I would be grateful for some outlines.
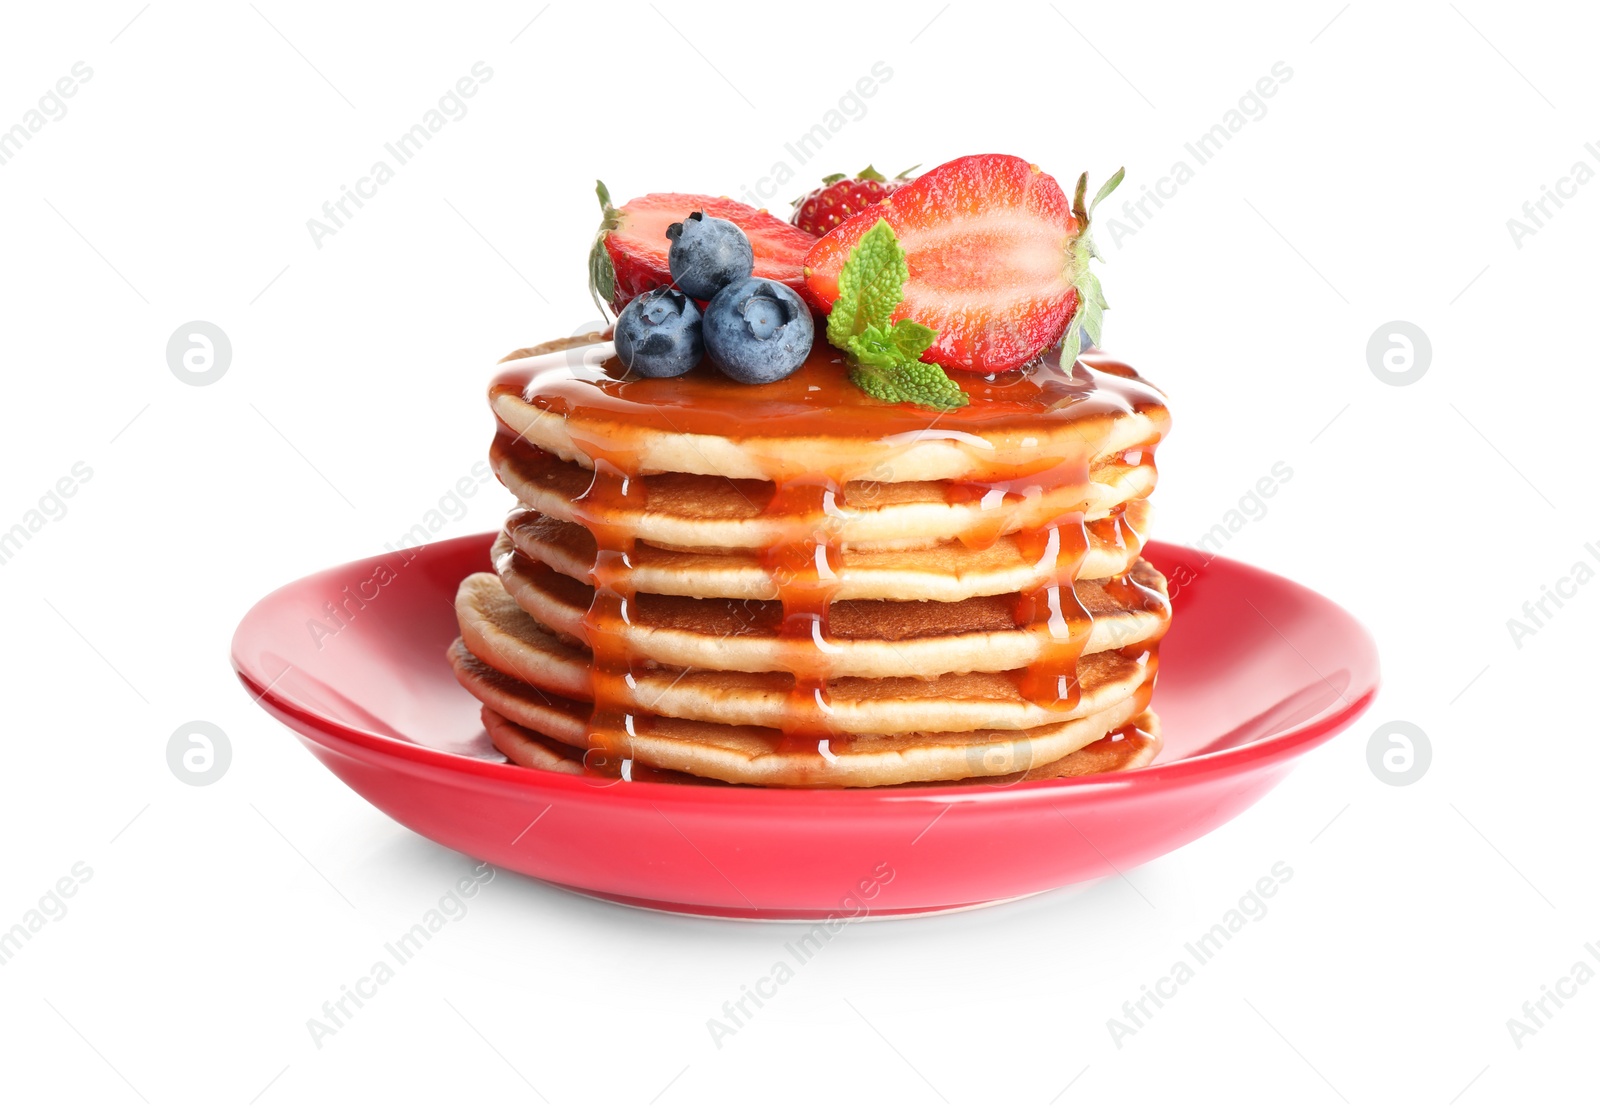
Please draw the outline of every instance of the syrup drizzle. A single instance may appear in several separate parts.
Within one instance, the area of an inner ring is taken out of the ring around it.
[[[1045,575],[1039,586],[1019,594],[1015,612],[1018,624],[1035,630],[1044,641],[1037,659],[1017,677],[1018,692],[1034,704],[1065,710],[1075,708],[1079,701],[1078,661],[1092,631],[1093,619],[1076,595],[1074,581],[1088,551],[1089,539],[1082,512],[1075,512],[1037,531],[1024,532],[1018,536],[1019,545],[1034,561],[1037,569]]]
[[[787,752],[811,751],[830,759],[843,738],[833,725],[828,681],[829,617],[831,603],[838,590],[841,549],[837,527],[842,515],[839,484],[826,477],[778,481],[767,510],[770,515],[799,521],[783,540],[762,550],[762,562],[774,582],[782,608],[780,635],[782,662],[794,678],[787,700],[781,749]]]
[[[583,620],[584,637],[592,652],[593,705],[586,735],[589,745],[584,767],[604,776],[631,776],[632,740],[650,717],[636,707],[638,688],[634,672],[636,660],[626,639],[637,595],[630,581],[635,540],[628,529],[615,524],[621,510],[643,507],[643,486],[624,459],[609,456],[600,443],[584,442],[593,464],[591,485],[573,501],[576,517],[594,536],[596,553],[588,576],[595,593]]]
[[[842,496],[847,483],[875,474],[859,457],[840,455],[821,473],[782,453],[761,457],[760,438],[864,436],[875,445],[935,438],[950,440],[972,458],[968,478],[943,483],[947,503],[977,505],[978,521],[954,537],[970,548],[983,550],[1008,533],[1035,566],[1039,584],[1015,597],[1014,619],[1043,640],[1036,662],[1013,675],[1020,695],[1037,704],[1068,710],[1079,703],[1078,662],[1094,623],[1073,585],[1090,547],[1089,528],[1110,529],[1118,548],[1141,540],[1120,512],[1089,525],[1083,516],[1091,481],[1090,435],[1067,437],[1084,448],[1039,454],[1039,428],[1139,411],[1157,423],[1156,439],[1122,452],[1117,462],[1147,465],[1169,421],[1160,395],[1127,367],[1096,353],[1070,368],[1049,357],[1020,372],[962,379],[973,404],[938,416],[907,405],[881,405],[855,390],[830,349],[820,343],[801,370],[785,381],[757,388],[734,384],[705,368],[668,381],[628,379],[614,359],[598,367],[568,356],[508,364],[491,385],[490,402],[509,392],[566,421],[569,434],[593,475],[587,489],[573,501],[575,519],[592,534],[596,550],[588,575],[595,594],[583,621],[583,636],[594,654],[593,705],[588,730],[590,772],[630,777],[633,738],[653,717],[638,707],[637,659],[626,642],[638,599],[631,582],[636,539],[618,520],[647,508],[642,453],[648,432],[735,437],[760,463],[774,490],[763,514],[788,521],[780,539],[760,552],[782,606],[779,663],[793,676],[780,749],[830,758],[850,743],[833,725],[829,688],[829,610],[840,583],[840,523],[850,511]],[[1106,583],[1108,595],[1125,607],[1146,611],[1166,604],[1160,594],[1126,576]],[[1064,488],[1084,490],[1080,507],[1038,522],[1043,495]],[[496,459],[515,447],[516,434],[497,418]],[[1136,644],[1125,652],[1153,653],[1154,645]]]

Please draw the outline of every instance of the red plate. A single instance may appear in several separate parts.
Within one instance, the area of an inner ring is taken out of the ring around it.
[[[1347,727],[1370,705],[1380,678],[1375,644],[1352,616],[1318,594],[1264,571],[1176,546],[1153,542],[1145,553],[1170,578],[1175,610],[1153,706],[1161,718],[1166,749],[1150,768],[1104,776],[992,786],[803,791],[607,781],[504,764],[480,727],[477,703],[455,683],[444,652],[457,633],[452,602],[459,580],[487,566],[491,535],[477,535],[356,562],[301,579],[260,600],[243,619],[233,641],[233,663],[247,689],[345,783],[398,822],[452,849],[569,889],[638,906],[749,919],[929,913],[1012,899],[1123,871],[1189,842],[1235,816],[1280,780],[1300,755]]]

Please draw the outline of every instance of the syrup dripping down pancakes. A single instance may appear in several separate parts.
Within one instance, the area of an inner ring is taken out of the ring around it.
[[[517,351],[489,389],[498,428],[490,459],[517,502],[484,570],[462,582],[456,604],[461,636],[448,655],[459,681],[483,703],[485,728],[501,753],[523,766],[648,780],[790,787],[867,787],[1075,776],[1145,766],[1160,752],[1159,726],[1148,707],[1170,610],[1163,576],[1141,558],[1155,478],[1154,449],[1170,426],[1163,396],[1127,367],[1096,351],[1065,368],[1049,354],[1023,369],[989,377],[962,375],[971,405],[946,413],[874,401],[849,383],[847,369],[824,343],[792,377],[759,388],[734,384],[706,366],[676,379],[628,379],[599,335]]]

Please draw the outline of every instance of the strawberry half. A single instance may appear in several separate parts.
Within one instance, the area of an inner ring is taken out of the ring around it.
[[[803,292],[802,262],[817,238],[765,212],[727,198],[673,193],[646,195],[615,208],[603,183],[597,181],[597,192],[604,216],[589,258],[590,288],[598,306],[607,304],[618,313],[631,299],[651,289],[673,284],[668,265],[667,227],[696,211],[737,224],[749,239],[754,253],[754,276],[774,279]]]
[[[1104,301],[1088,263],[1095,250],[1087,234],[1091,209],[1084,206],[1085,175],[1071,203],[1055,179],[1021,158],[1005,155],[974,155],[948,162],[904,185],[873,208],[852,217],[819,240],[804,260],[807,288],[814,303],[825,311],[838,297],[838,275],[855,244],[881,218],[889,222],[905,252],[909,277],[892,320],[909,318],[939,332],[921,359],[952,369],[991,373],[1018,368],[1069,332],[1063,356],[1076,357],[1080,326],[1098,343]],[[1122,179],[1120,170],[1094,199],[1096,204]]]

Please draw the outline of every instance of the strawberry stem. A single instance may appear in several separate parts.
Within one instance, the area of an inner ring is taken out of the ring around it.
[[[1085,170],[1077,180],[1071,209],[1080,224],[1080,235],[1087,231],[1089,216],[1084,204],[1087,184],[1087,173]]]

